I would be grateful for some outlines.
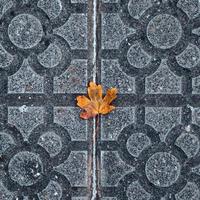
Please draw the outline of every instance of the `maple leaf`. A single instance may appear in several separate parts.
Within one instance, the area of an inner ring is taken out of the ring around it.
[[[81,112],[80,117],[84,119],[88,119],[92,117],[94,117],[99,114],[106,114],[110,112],[115,109],[115,106],[110,105],[110,104],[117,96],[117,89],[115,88],[111,88],[107,90],[106,94],[103,99],[103,90],[101,85],[97,85],[93,82],[90,82],[89,85],[88,90],[88,94],[89,98],[85,96],[78,96],[77,99],[77,105],[85,111]]]

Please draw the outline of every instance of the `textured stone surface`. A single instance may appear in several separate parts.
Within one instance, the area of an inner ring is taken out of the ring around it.
[[[127,142],[127,149],[131,155],[133,155],[135,157],[139,157],[140,153],[146,148],[150,145],[151,145],[151,142],[149,138],[145,134],[141,133],[138,133],[131,135],[131,138],[130,136]]]
[[[173,184],[178,178],[179,177],[181,168],[179,163],[176,157],[168,153],[163,152],[159,152],[150,157],[146,164],[145,170],[146,172],[147,177],[151,183],[152,183],[157,186],[162,187],[167,187]]]
[[[176,76],[173,72],[170,71],[167,65],[166,60],[163,60],[161,64],[156,72],[150,76],[149,75],[146,79],[146,93],[155,94],[172,94],[181,93],[181,77]]]
[[[42,123],[43,123],[43,113],[44,111],[42,107],[28,107],[24,105],[20,107],[9,107],[8,110],[8,121],[11,125],[12,124],[18,128],[22,134],[25,140],[27,140],[32,130],[38,125]]]
[[[151,195],[144,190],[138,182],[132,182],[128,187],[127,192],[127,196],[129,200],[149,200],[151,196]]]
[[[14,74],[8,78],[8,92],[11,93],[43,93],[44,89],[44,78],[34,72],[29,63],[27,59],[25,59],[20,69]]]
[[[40,22],[37,18],[32,15],[28,14],[22,14],[17,16],[11,21],[11,22],[8,28],[8,33],[9,37],[13,44],[20,48],[27,49],[31,48],[37,45],[40,41],[42,37],[43,31],[42,26]]]
[[[22,186],[28,186],[32,185],[38,181],[43,171],[42,163],[38,155],[27,151],[22,151],[14,156],[10,161],[8,166],[8,170],[11,178],[12,179]]]
[[[67,70],[62,74],[58,77],[55,77],[54,80],[54,93],[84,93],[86,92],[87,80],[87,60],[83,60],[78,59],[80,60],[73,60],[71,63],[71,64]]]
[[[146,123],[150,125],[156,129],[160,135],[161,140],[163,140],[164,141],[167,134],[173,127],[179,124],[180,124],[180,108],[153,108],[149,107],[147,108],[146,109],[146,114],[145,118]]]
[[[80,152],[71,152],[71,153],[67,160],[62,164],[57,167],[56,166],[56,171],[58,171],[66,176],[70,182],[71,185],[74,186],[87,186],[87,170],[86,172],[87,166],[87,156],[86,152],[82,152],[78,151]]]
[[[176,45],[180,38],[182,33],[182,30],[180,22],[174,17],[171,15],[165,14],[162,14],[155,16],[149,23],[147,27],[147,35],[149,40],[152,44],[153,45],[158,48],[165,49],[171,48],[171,47]]]
[[[88,39],[92,32],[89,33],[87,0],[74,0],[70,1],[60,0],[40,0],[36,1],[26,0],[14,1],[16,0],[0,0],[0,121],[0,199],[5,200],[28,200],[32,199],[45,200],[54,200],[69,199],[80,200],[87,199],[91,194],[87,192],[89,183],[88,170],[90,167],[88,156],[92,155],[88,150],[88,128],[92,133],[92,124],[88,127],[86,121],[80,120],[79,115],[80,110],[75,107],[75,96],[80,93],[85,93],[88,82],[91,78],[93,72],[92,59],[89,53],[92,43]]]
[[[120,179],[125,175],[133,170],[133,168],[122,161],[117,152],[114,151],[110,152],[103,151],[101,156],[102,160],[101,169],[102,169],[101,176],[101,182],[102,186],[117,186]]]
[[[200,95],[200,45],[199,0],[102,0],[98,1],[78,0],[39,0],[35,1],[27,0],[0,0],[0,185],[0,199],[7,200],[81,200],[95,199],[116,200],[199,200],[200,172],[200,164],[199,160],[200,152]],[[80,119],[80,109],[76,107],[76,96],[86,94],[88,82],[92,80],[103,85],[105,95],[107,88],[114,87],[118,88],[118,98],[112,103],[117,107],[114,111],[98,118],[85,121]]]
[[[79,119],[79,114],[80,110],[78,108],[70,107],[55,107],[54,112],[54,122],[61,125],[62,126],[68,131],[73,141],[74,140],[86,140],[87,138],[87,125],[86,121],[80,120]]]

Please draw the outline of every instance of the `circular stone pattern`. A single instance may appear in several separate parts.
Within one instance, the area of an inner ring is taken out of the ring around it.
[[[168,187],[175,183],[179,176],[181,167],[176,157],[168,153],[164,152],[158,152],[151,156],[147,162],[145,168],[146,175],[149,181],[155,185],[161,187]]]
[[[11,159],[9,164],[8,167],[9,174],[12,180],[16,181],[19,185],[24,186],[30,186],[36,183],[40,177],[43,170],[42,165],[42,163],[38,155],[35,154],[31,152],[25,151],[17,153],[12,159]]]
[[[43,29],[41,24],[40,22],[35,16],[27,14],[20,14],[13,19],[9,25],[8,30],[8,34],[11,41],[14,45],[18,47],[23,49],[27,49],[31,48],[35,46],[41,41],[43,33]]]
[[[155,16],[149,23],[147,27],[147,36],[152,45],[153,45],[158,48],[163,49],[168,49],[176,45],[181,37],[182,33],[182,28],[180,22],[176,18],[171,15],[165,14],[162,14]]]

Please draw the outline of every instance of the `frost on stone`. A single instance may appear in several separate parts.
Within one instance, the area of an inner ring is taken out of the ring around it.
[[[181,93],[181,80],[182,78],[177,76],[173,73],[172,73],[167,65],[167,64],[166,60],[162,60],[162,61],[159,67],[156,72],[146,78],[145,86],[147,95],[148,94],[174,94]]]
[[[200,198],[200,192],[198,187],[195,183],[189,182],[188,182],[186,186],[178,193],[175,196],[176,200],[199,200]]]
[[[67,70],[58,77],[54,77],[54,93],[85,93],[87,89],[86,90],[87,82],[87,60],[81,59],[75,59],[77,60],[73,60]]]
[[[175,183],[179,177],[180,173],[181,167],[179,163],[177,158],[173,155],[169,153],[163,152],[158,152],[151,156],[148,160],[145,167],[145,172],[148,179],[148,180],[156,186],[161,187],[168,187]]]
[[[13,1],[11,0],[0,0],[0,20],[2,16],[11,8],[12,8],[13,4]]]
[[[188,158],[190,158],[194,156],[199,152],[199,148],[200,146],[198,138],[194,135],[189,133],[182,133],[177,139],[175,143],[178,147],[179,147],[184,151]]]
[[[136,19],[139,19],[146,10],[152,6],[152,4],[151,0],[130,0],[128,4],[128,9],[131,16]]]
[[[135,33],[135,30],[124,25],[118,14],[114,13],[103,13],[102,16],[102,49],[118,49],[121,42],[124,39],[129,35]]]
[[[102,160],[101,167],[101,185],[104,186],[117,186],[121,178],[123,178],[123,176],[133,171],[133,168],[129,165],[122,161],[117,151],[102,151],[101,154],[101,162]]]
[[[195,94],[200,94],[200,76],[196,76],[198,77],[192,78],[192,93]]]
[[[13,44],[19,48],[25,49],[29,49],[36,46],[41,40],[43,35],[43,28],[41,23],[38,18],[30,14],[20,14],[13,18],[8,27],[8,34],[9,38]]]
[[[13,200],[14,196],[14,193],[11,192],[6,189],[6,188],[0,180],[0,196],[2,199],[3,200]]]
[[[38,195],[40,200],[60,200],[62,197],[62,189],[60,185],[56,182],[54,181],[50,181],[46,188],[41,192]]]
[[[183,10],[188,16],[188,17],[192,19],[193,18],[197,17],[199,15],[200,11],[200,4],[199,0],[179,0],[177,4],[177,6]]]
[[[151,139],[150,141],[149,137],[142,133],[133,133],[129,138],[127,141],[127,145],[126,143],[127,149],[131,155],[135,157],[139,157],[140,153],[146,148],[151,145]]]
[[[135,78],[133,77],[131,77],[125,74],[120,67],[118,61],[116,60],[102,60],[102,66],[101,75],[102,85],[105,85],[105,90],[107,90],[109,88],[114,87],[116,86],[119,92],[119,93],[124,94],[131,93],[135,93]]]
[[[3,46],[0,44],[0,68],[4,68],[8,66],[12,63],[13,59],[13,56],[5,50]]]
[[[158,14],[160,15],[156,15],[149,23],[147,27],[147,35],[148,39],[152,45],[158,48],[163,49],[168,49],[176,45],[179,41],[182,35],[182,27],[179,20],[172,15],[166,14]]]
[[[85,14],[71,14],[71,15],[65,24],[62,26],[53,30],[54,34],[56,34],[64,38],[69,44],[72,50],[73,49],[87,49],[87,15]]]
[[[58,17],[62,9],[62,5],[60,0],[39,0],[37,4],[37,6],[43,10],[48,16],[51,19],[53,19],[57,17],[57,15]]]
[[[179,55],[176,57],[178,64],[185,68],[190,68],[194,67],[199,63],[200,59],[200,50],[196,45],[190,44],[189,44],[185,50]]]
[[[8,123],[9,123],[17,127],[23,136],[24,138],[24,140],[28,140],[28,138],[32,130],[38,125],[44,122],[43,117],[44,110],[43,107],[32,107],[22,106],[20,107],[8,107]]]
[[[8,93],[43,93],[44,85],[43,87],[44,82],[44,78],[34,72],[31,67],[28,61],[28,59],[25,59],[20,69],[14,74],[8,77]]]
[[[61,136],[59,136],[53,132],[47,132],[40,136],[40,137],[38,141],[38,144],[42,146],[50,155],[52,157],[56,155],[61,151],[62,147],[62,141],[60,137]]]
[[[141,185],[140,185],[138,181],[135,181],[133,182],[129,185],[127,190],[126,193],[126,194],[128,198],[128,200],[149,200],[151,196],[148,192],[147,193]]]
[[[54,44],[50,44],[46,50],[40,54],[38,56],[38,60],[40,63],[42,65],[47,68],[52,68],[58,65],[60,62],[62,58],[62,54],[61,50],[57,45],[53,43]]]
[[[101,119],[101,136],[102,140],[117,140],[118,135],[119,135],[123,128],[134,122],[135,118],[135,108],[133,107],[127,107],[121,108],[123,107],[117,107],[115,110],[108,115],[103,116]]]
[[[87,125],[86,120],[80,120],[79,114],[80,110],[78,108],[70,107],[54,107],[54,122],[62,126],[67,130],[70,135],[72,140],[76,140],[83,141],[87,140]]]
[[[200,125],[200,108],[192,108],[192,122],[196,124],[196,125]]]
[[[12,180],[16,182],[21,186],[30,186],[38,182],[43,172],[43,167],[42,162],[38,154],[35,154],[31,152],[25,151],[21,151],[12,157],[9,163],[8,167],[8,171],[10,176]]]
[[[197,28],[192,30],[192,33],[197,35],[200,36],[200,27]]]
[[[143,50],[138,42],[134,42],[136,43],[132,45],[129,49],[127,55],[128,62],[133,66],[137,68],[142,68],[146,67],[149,63],[151,59],[151,56],[150,56]]]
[[[15,144],[14,140],[13,139],[9,134],[2,132],[0,132],[0,155],[1,155],[10,147]]]
[[[145,122],[154,128],[158,133],[160,137],[161,141],[164,141],[169,131],[175,126],[181,123],[181,108],[175,107],[172,108],[168,107],[146,107],[145,113],[146,111],[145,118]]]
[[[69,181],[72,186],[87,186],[87,152],[81,151],[76,151],[72,152],[71,152],[67,160],[63,163],[56,167],[55,170],[64,175]]]

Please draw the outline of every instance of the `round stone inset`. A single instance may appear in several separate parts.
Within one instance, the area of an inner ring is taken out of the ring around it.
[[[16,181],[19,185],[24,186],[30,186],[34,184],[38,181],[41,176],[41,174],[43,171],[42,163],[38,155],[31,152],[25,151],[21,152],[20,152],[13,157],[10,161],[8,168],[9,174],[12,180]]]
[[[181,167],[176,157],[168,153],[164,152],[158,152],[151,156],[147,162],[145,168],[146,175],[149,181],[155,185],[161,187],[168,187],[175,183],[177,180],[180,174],[180,171]]]
[[[178,19],[177,20],[174,16],[167,14],[161,14],[156,16],[149,22],[149,23],[147,27],[147,36],[152,45],[153,45],[158,48],[163,49],[168,49],[176,45],[181,37],[182,33],[182,28],[180,23]]]
[[[14,45],[20,48],[27,49],[31,48],[35,46],[41,41],[43,33],[43,29],[41,24],[39,20],[34,16],[29,14],[20,14],[13,19],[9,25],[8,30],[8,34],[11,41]]]

